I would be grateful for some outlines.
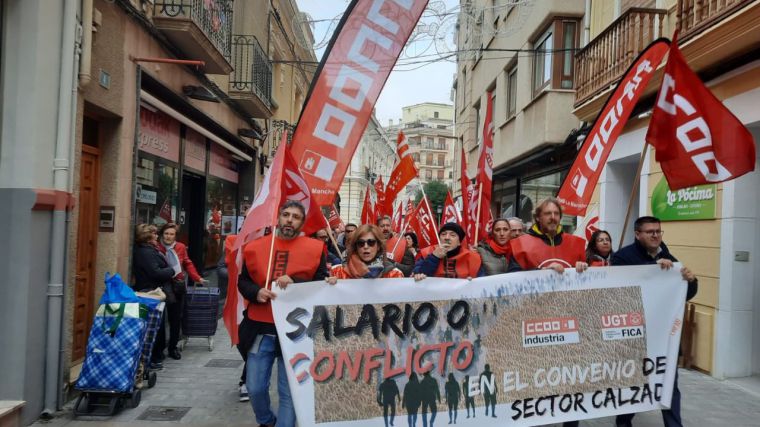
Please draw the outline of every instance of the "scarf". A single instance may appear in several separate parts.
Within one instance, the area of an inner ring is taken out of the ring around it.
[[[381,276],[385,268],[382,256],[378,256],[367,265],[357,254],[352,254],[349,258],[344,268],[350,277],[355,278],[377,278]]]
[[[500,246],[493,238],[489,237],[488,237],[486,242],[488,244],[495,254],[504,256],[508,255],[509,251],[509,245],[507,240],[507,242],[504,246]]]
[[[178,256],[174,248],[177,242],[175,242],[170,245],[168,245],[162,242],[162,244],[166,250],[166,257],[168,265],[174,269],[175,275],[182,272],[181,264]]]

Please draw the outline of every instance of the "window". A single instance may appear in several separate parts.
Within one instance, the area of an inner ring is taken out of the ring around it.
[[[434,113],[434,118],[439,118],[439,113],[440,112],[436,111]]]
[[[426,156],[426,165],[432,165],[433,163],[433,154],[431,153],[427,153]]]
[[[482,137],[482,131],[481,133],[482,128],[480,120],[480,105],[479,103],[474,107],[475,111],[475,122],[476,146],[480,146]]]
[[[534,96],[541,92],[544,88],[549,87],[553,89],[572,89],[574,85],[574,59],[575,51],[578,46],[578,36],[579,20],[558,18],[550,25],[546,31],[534,44],[534,65],[532,85]],[[557,55],[553,54],[553,50],[557,50]]]
[[[437,174],[437,178],[440,180],[443,180],[444,178],[444,171],[442,170],[438,170]]]
[[[445,154],[439,154],[438,157],[438,165],[441,166],[445,166]]]
[[[440,150],[446,149],[446,138],[440,137],[438,139],[438,149],[442,149]]]
[[[553,27],[550,27],[537,41],[534,50],[534,64],[533,87],[534,94],[539,92],[550,83],[551,77],[552,50],[554,46],[553,41]]]
[[[432,170],[428,169],[425,172],[426,179],[431,180],[432,178]]]
[[[507,72],[506,86],[507,104],[507,119],[514,117],[516,114],[516,102],[517,80],[517,67],[515,66]]]

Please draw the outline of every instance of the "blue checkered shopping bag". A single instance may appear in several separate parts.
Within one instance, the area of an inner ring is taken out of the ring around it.
[[[139,364],[143,342],[147,328],[145,307],[138,303],[114,303],[100,305],[91,329],[84,364],[75,388],[82,390],[98,390],[120,392],[129,392],[133,387],[137,368]]]

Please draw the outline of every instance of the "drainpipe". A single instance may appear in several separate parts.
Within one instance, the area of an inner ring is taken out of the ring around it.
[[[58,409],[60,401],[61,354],[63,321],[63,307],[68,211],[57,206],[52,212],[50,246],[50,277],[47,289],[47,320],[45,354],[44,393],[44,406],[43,415],[51,415]],[[54,190],[67,193],[71,193],[70,167],[73,138],[77,91],[76,80],[76,70],[78,66],[78,45],[77,0],[65,0],[63,8],[61,55],[61,64],[59,80],[58,110],[54,161],[52,170]]]
[[[92,42],[92,31],[93,9],[93,0],[82,0],[82,45],[81,60],[79,64],[79,86],[82,88],[86,87],[89,83],[91,79],[91,64]]]
[[[585,7],[583,23],[584,23],[583,46],[586,46],[590,41],[590,19],[592,4],[592,0],[585,0]]]

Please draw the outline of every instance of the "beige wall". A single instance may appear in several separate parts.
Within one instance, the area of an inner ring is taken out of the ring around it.
[[[570,113],[574,95],[572,90],[547,89],[535,97],[532,91],[533,56],[525,52],[508,52],[509,49],[533,50],[533,43],[546,29],[554,17],[582,17],[584,12],[584,0],[566,1],[540,1],[508,8],[487,9],[491,15],[484,20],[484,26],[488,23],[488,28],[465,24],[460,26],[459,43],[466,48],[475,49],[481,45],[485,48],[502,50],[483,53],[480,59],[461,54],[462,59],[457,65],[457,90],[456,109],[457,121],[456,136],[462,138],[467,155],[468,170],[472,175],[477,162],[479,136],[482,132],[488,89],[496,89],[496,102],[494,111],[495,135],[494,169],[545,144],[562,142],[573,128],[577,128],[578,120]],[[517,66],[516,116],[508,120],[506,100],[506,73],[513,65]],[[491,8],[492,1],[473,1],[475,8]],[[482,105],[477,125],[475,108]],[[493,21],[497,22],[495,33],[493,29]]]

